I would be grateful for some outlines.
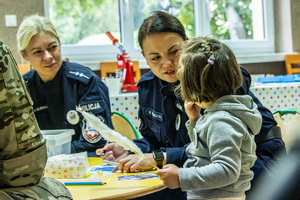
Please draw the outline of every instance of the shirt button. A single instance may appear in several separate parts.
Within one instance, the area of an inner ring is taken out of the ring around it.
[[[169,142],[167,138],[165,136],[164,140],[167,147],[169,144]]]

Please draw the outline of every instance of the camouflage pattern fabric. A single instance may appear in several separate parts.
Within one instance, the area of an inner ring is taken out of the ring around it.
[[[46,147],[44,138],[42,136],[33,111],[32,105],[33,103],[26,88],[25,84],[21,75],[19,72],[16,62],[8,47],[0,40],[0,170],[0,188],[24,186],[37,183],[40,179],[44,169],[47,159]]]
[[[44,200],[52,200],[56,199],[63,200],[68,200],[72,199],[72,197],[70,193],[66,187],[65,188],[64,184],[52,178],[47,177],[43,177],[39,183],[33,186],[14,188],[7,188],[9,189],[0,190],[0,199],[3,200],[27,199]]]

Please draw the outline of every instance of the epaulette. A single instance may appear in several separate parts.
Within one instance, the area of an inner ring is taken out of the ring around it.
[[[150,71],[146,73],[143,75],[142,76],[139,81],[138,84],[138,85],[142,83],[143,82],[149,81],[155,79],[153,78],[157,78],[156,77],[152,71],[150,69]]]
[[[64,62],[66,65],[65,69],[66,71],[65,75],[69,78],[79,81],[85,84],[88,84],[90,80],[94,75],[92,71],[88,68],[83,66],[76,63],[73,63],[71,64],[67,62]]]
[[[22,75],[23,79],[27,86],[27,83],[31,83],[32,82],[34,78],[33,79],[34,73],[36,71],[32,70],[31,70],[27,72]]]

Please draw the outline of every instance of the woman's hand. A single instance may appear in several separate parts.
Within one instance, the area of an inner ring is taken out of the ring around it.
[[[99,149],[96,150],[96,154],[100,156],[103,160],[107,160],[115,162],[119,162],[122,158],[124,158],[128,155],[128,151],[126,150],[121,146],[115,143],[110,143],[106,145],[103,148]]]
[[[163,167],[163,169],[160,169],[156,171],[156,175],[158,175],[163,182],[168,188],[173,189],[178,188],[180,187],[179,178],[179,174],[178,176],[179,170],[179,169],[176,165],[172,164],[168,164]]]
[[[133,172],[136,170],[152,170],[153,168],[149,163],[144,160],[141,160],[140,162],[140,157],[134,154],[130,155],[127,156],[127,157],[120,160],[119,162],[119,166],[112,170],[112,172],[115,172],[120,169],[120,171]],[[144,156],[151,162],[155,164],[153,157],[154,156],[150,153],[144,154]]]
[[[186,112],[189,118],[190,122],[194,122],[198,120],[200,116],[200,107],[194,103],[192,102],[185,101],[184,105],[185,109]]]

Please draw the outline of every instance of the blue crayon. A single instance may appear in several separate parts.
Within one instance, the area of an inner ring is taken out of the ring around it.
[[[67,185],[71,186],[72,185],[103,185],[107,183],[105,182],[67,182],[63,183],[67,186]]]

